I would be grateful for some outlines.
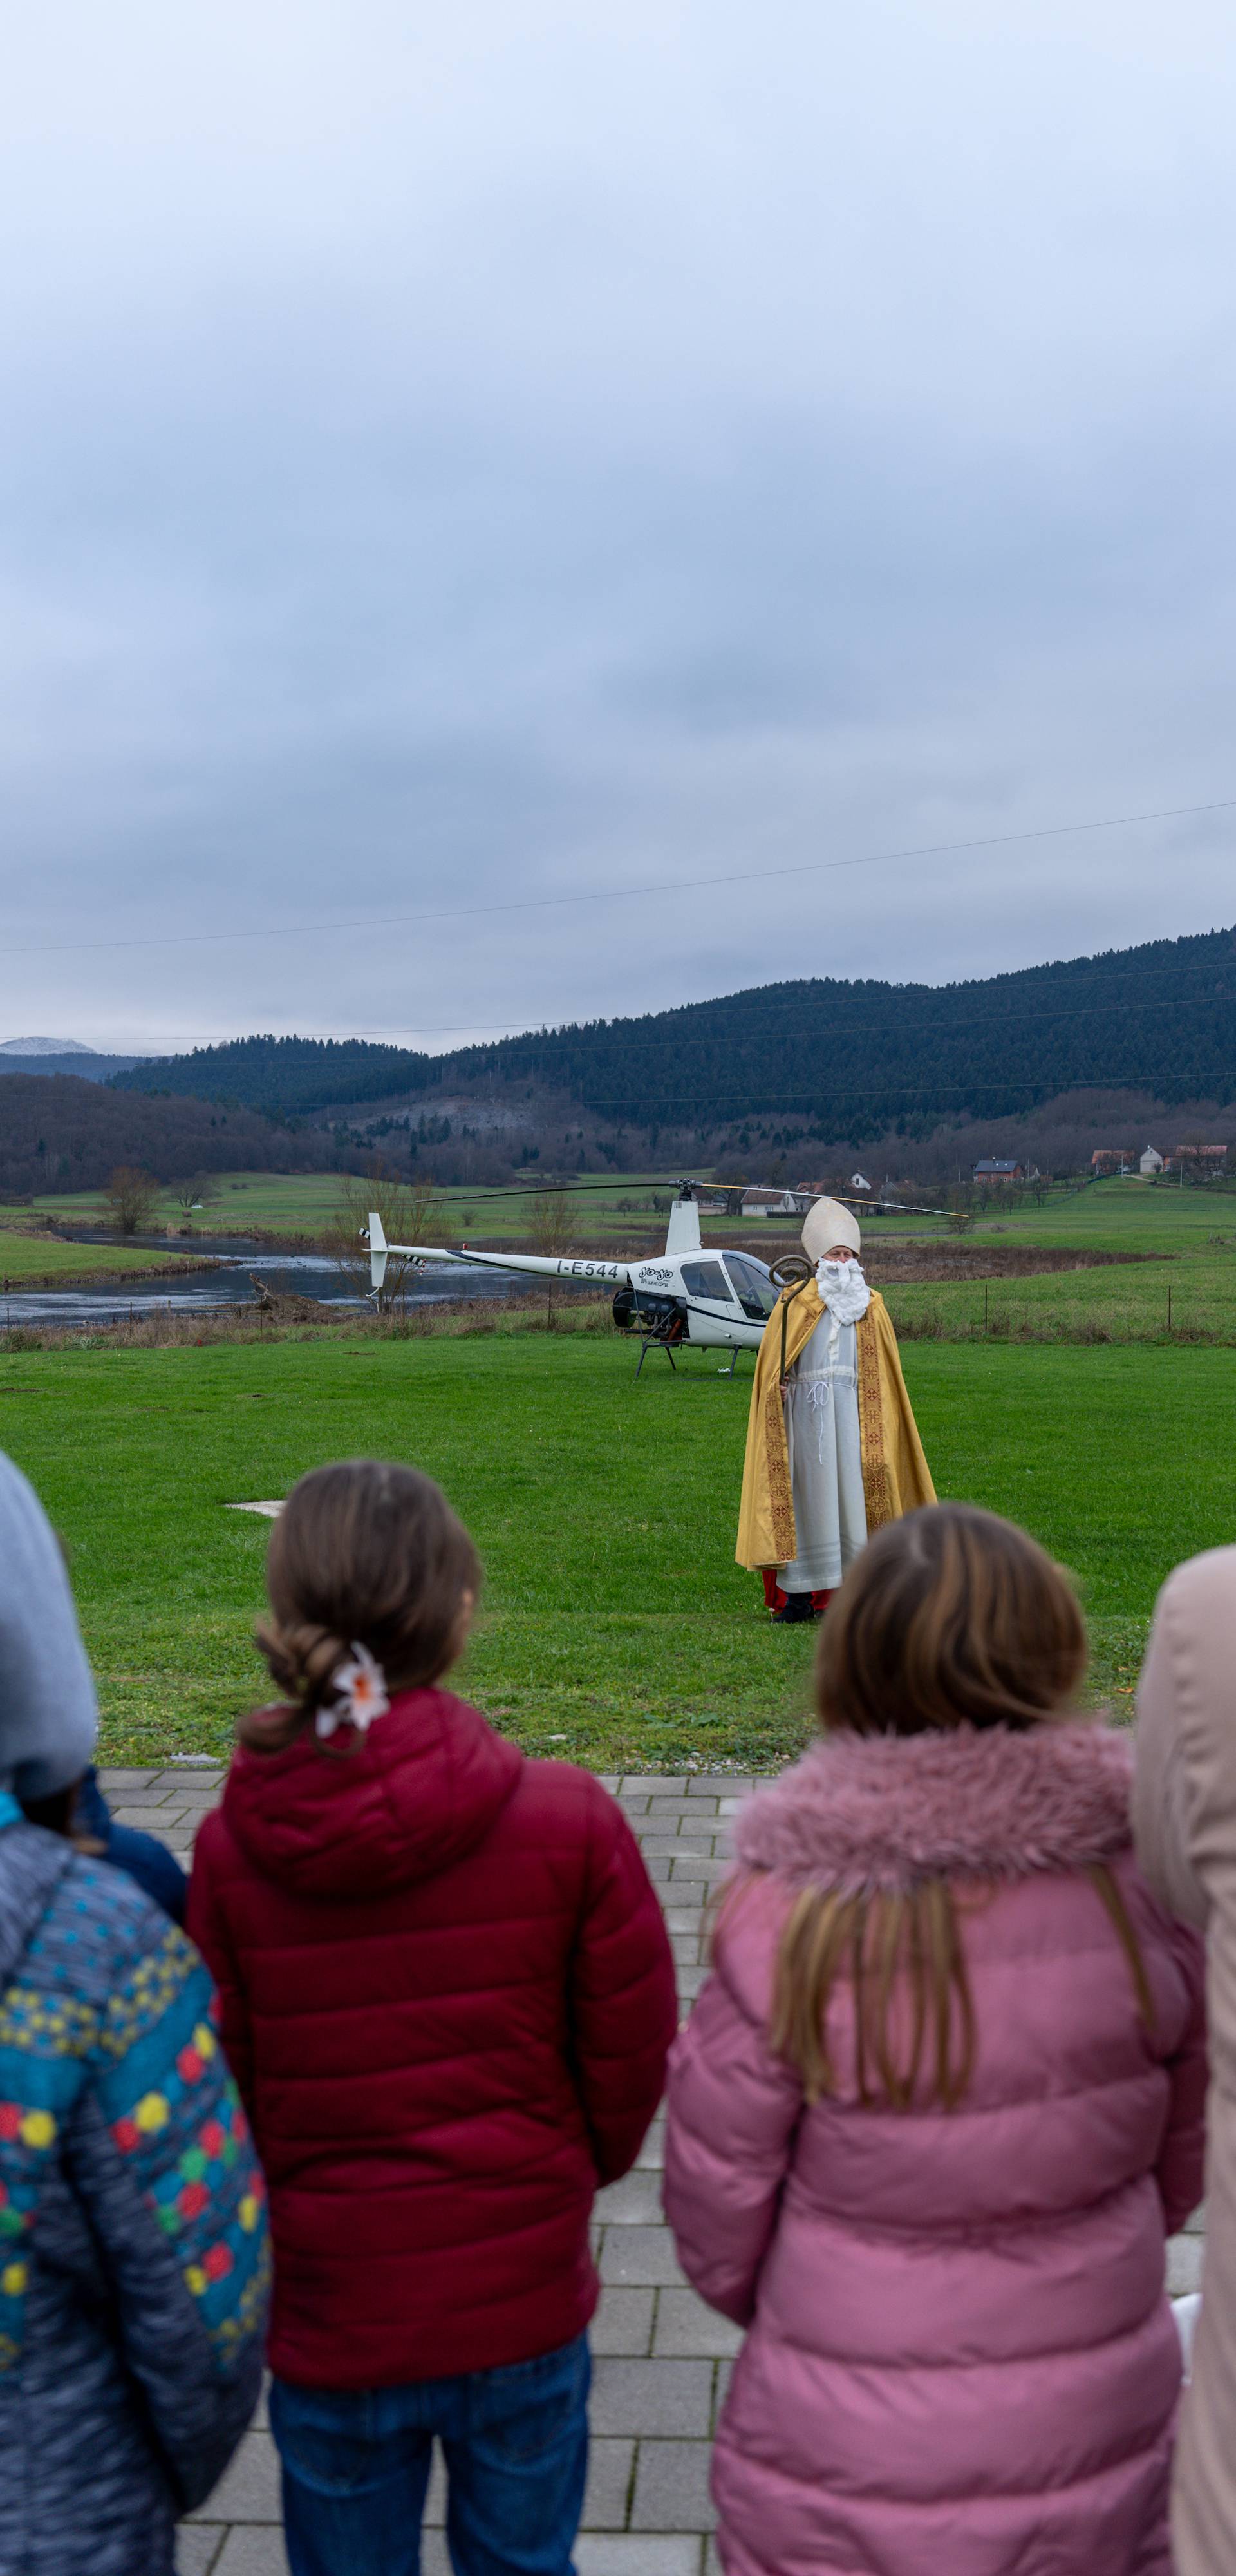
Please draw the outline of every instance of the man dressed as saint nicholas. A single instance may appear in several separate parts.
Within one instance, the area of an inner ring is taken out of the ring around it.
[[[818,1617],[871,1532],[936,1497],[903,1378],[894,1328],[880,1294],[868,1286],[860,1265],[861,1232],[853,1213],[838,1200],[823,1198],[811,1205],[801,1239],[814,1274],[784,1290],[767,1323],[757,1361],[751,1401],[736,1553],[739,1564],[763,1575],[766,1603],[779,1623]]]

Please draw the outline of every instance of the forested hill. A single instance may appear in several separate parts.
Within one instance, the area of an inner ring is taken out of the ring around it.
[[[118,1080],[126,1089],[182,1091],[285,1115],[413,1091],[543,1087],[567,1094],[595,1115],[629,1126],[715,1128],[773,1114],[806,1116],[854,1138],[897,1123],[919,1134],[960,1113],[986,1119],[1019,1113],[1076,1088],[1129,1089],[1167,1101],[1236,1099],[1236,930],[1225,930],[943,986],[817,978],[769,986],[640,1018],[567,1026],[437,1057],[386,1047],[258,1037],[135,1069]]]
[[[165,1092],[257,1109],[270,1116],[306,1115],[329,1105],[359,1103],[418,1088],[435,1079],[445,1059],[433,1059],[409,1050],[357,1041],[327,1042],[290,1037],[254,1036],[168,1059],[150,1059],[116,1078],[114,1088],[145,1092]]]
[[[39,1078],[49,1078],[59,1073],[99,1083],[109,1082],[116,1073],[127,1071],[142,1060],[129,1054],[101,1054],[84,1050],[63,1053],[45,1052],[27,1055],[0,1050],[0,1076],[24,1074]]]
[[[162,1181],[232,1169],[291,1171],[337,1165],[340,1159],[327,1139],[292,1135],[245,1108],[223,1107],[183,1097],[125,1100],[97,1080],[66,1075],[30,1076],[20,1073],[0,1080],[0,1194],[11,1197],[43,1191],[71,1191],[101,1188],[117,1164],[138,1164]]]

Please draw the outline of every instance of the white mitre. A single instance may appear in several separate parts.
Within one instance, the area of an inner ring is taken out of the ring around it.
[[[846,1245],[856,1257],[860,1252],[861,1239],[859,1225],[852,1211],[841,1202],[824,1196],[812,1204],[804,1222],[801,1238],[804,1251],[813,1264],[820,1262],[834,1245]]]

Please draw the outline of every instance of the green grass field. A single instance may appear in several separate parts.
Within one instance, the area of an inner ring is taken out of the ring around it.
[[[599,1336],[498,1335],[459,1340],[310,1340],[137,1351],[114,1346],[0,1354],[0,1441],[33,1478],[69,1548],[86,1633],[100,1678],[108,1759],[157,1761],[172,1751],[224,1751],[236,1711],[263,1692],[250,1642],[268,1526],[224,1505],[282,1495],[308,1465],[364,1451],[411,1459],[439,1477],[473,1529],[488,1567],[484,1609],[460,1684],[529,1748],[561,1751],[602,1768],[771,1767],[803,1739],[811,1633],[767,1626],[756,1582],[733,1566],[732,1549],[751,1364],[731,1383],[702,1355],[690,1355],[675,1377],[655,1358],[636,1384],[631,1346]],[[906,1375],[941,1494],[969,1497],[1023,1521],[1076,1573],[1091,1623],[1097,1688],[1126,1710],[1157,1584],[1180,1557],[1236,1536],[1236,1374],[1224,1349],[923,1344],[905,1347]]]
[[[366,1450],[413,1459],[440,1477],[474,1529],[489,1569],[484,1610],[460,1684],[524,1742],[614,1768],[774,1764],[803,1738],[811,1635],[768,1628],[755,1585],[731,1561],[751,1362],[731,1384],[703,1354],[688,1354],[676,1378],[654,1357],[636,1386],[632,1348],[605,1335],[495,1330],[474,1337],[385,1341],[344,1334],[161,1350],[89,1346],[0,1353],[0,1438],[34,1477],[70,1547],[87,1634],[100,1676],[109,1757],[157,1760],[172,1751],[224,1750],[235,1713],[263,1687],[250,1642],[268,1526],[224,1505],[283,1493],[309,1464]],[[941,1493],[971,1497],[1025,1521],[1078,1575],[1091,1624],[1094,1689],[1126,1711],[1156,1587],[1180,1556],[1236,1536],[1236,1380],[1229,1348],[1189,1346],[1190,1333],[1236,1343],[1236,1198],[1110,1181],[977,1220],[967,1242],[1150,1252],[1144,1263],[1019,1278],[889,1287],[908,1378]],[[316,1234],[334,1209],[334,1178],[227,1175],[209,1228]],[[51,1241],[0,1219],[0,1274],[24,1281],[158,1267],[160,1255]],[[575,1193],[581,1236],[644,1236],[655,1218],[613,1204],[667,1185],[623,1176],[609,1193]],[[464,1191],[448,1193],[449,1232],[512,1232],[511,1212]],[[900,1217],[865,1224],[866,1241],[942,1227]],[[794,1227],[768,1226],[767,1257],[794,1244]],[[82,1220],[92,1203],[58,1201],[48,1209]],[[706,1237],[731,1239],[734,1221],[705,1219]]]
[[[1134,1178],[1106,1180],[1080,1188],[1051,1188],[1040,1207],[1028,1199],[1021,1208],[990,1206],[984,1216],[976,1215],[969,1242],[999,1237],[1010,1242],[1084,1248],[1184,1253],[1205,1247],[1216,1233],[1236,1242],[1236,1187],[1227,1183],[1181,1189]]]
[[[340,1188],[339,1176],[331,1173],[289,1175],[244,1172],[218,1175],[218,1197],[189,1219],[196,1234],[243,1233],[251,1229],[293,1237],[318,1236],[336,1217]],[[645,1230],[660,1220],[642,1204],[654,1192],[665,1198],[675,1188],[674,1179],[623,1175],[610,1183],[567,1192],[583,1231]],[[487,1189],[450,1188],[439,1193],[449,1240],[457,1239],[461,1229],[473,1230],[479,1240],[495,1230],[508,1237],[526,1232],[531,1224],[531,1202],[540,1184],[533,1183],[526,1194],[512,1194],[509,1201]],[[41,1196],[32,1203],[35,1211],[67,1224],[102,1224],[108,1221],[102,1191]],[[169,1191],[156,1202],[153,1230],[184,1222],[182,1210]],[[625,1197],[642,1203],[634,1217],[617,1209],[615,1202]]]
[[[963,1241],[973,1248],[999,1243],[1097,1250],[1150,1252],[1181,1257],[1214,1251],[1214,1237],[1236,1247],[1236,1185],[1216,1184],[1183,1190],[1133,1179],[1113,1180],[1082,1186],[1052,1186],[1038,1206],[1028,1196],[1021,1208],[992,1201],[984,1215],[976,1213]],[[864,1243],[875,1244],[887,1237],[952,1237],[943,1215],[862,1213]],[[790,1223],[767,1223],[769,1238],[793,1243],[796,1229]],[[725,1220],[706,1219],[707,1228],[725,1230]]]
[[[170,1190],[163,1192],[156,1204],[152,1231],[189,1222],[196,1234],[245,1233],[254,1228],[296,1235],[317,1235],[334,1217],[339,1191],[338,1175],[328,1173],[293,1175],[245,1172],[217,1175],[219,1197],[187,1219]],[[42,1195],[33,1201],[34,1210],[64,1224],[100,1225],[107,1222],[107,1211],[101,1191]]]
[[[1236,1344],[1236,1253],[1229,1251],[1207,1258],[1202,1255],[1006,1279],[975,1278],[941,1284],[886,1284],[883,1292],[901,1338],[1139,1341],[1199,1338]]]

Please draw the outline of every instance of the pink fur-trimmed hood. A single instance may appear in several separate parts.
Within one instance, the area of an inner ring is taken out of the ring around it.
[[[1130,1752],[1123,1737],[1090,1721],[1070,1721],[1021,1730],[960,1728],[905,1737],[837,1732],[821,1737],[797,1764],[747,1802],[737,1821],[736,1852],[742,1867],[774,1873],[797,1887],[823,1882],[847,1890],[907,1890],[929,1876],[1009,1880],[1040,1872],[1076,1871],[1111,1859],[1129,1844]]]

